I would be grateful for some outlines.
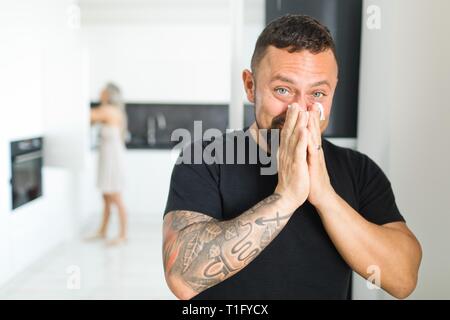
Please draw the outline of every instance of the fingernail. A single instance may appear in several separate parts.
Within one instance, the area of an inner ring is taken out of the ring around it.
[[[290,103],[288,106],[288,109],[291,109],[292,107],[292,105]]]

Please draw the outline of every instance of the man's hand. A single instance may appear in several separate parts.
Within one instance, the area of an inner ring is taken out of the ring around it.
[[[299,104],[293,104],[288,109],[284,126],[281,132],[280,146],[278,152],[278,184],[274,192],[281,195],[287,210],[293,212],[306,201],[310,190],[310,181],[307,160],[307,149],[309,137],[307,126],[308,120],[308,113],[300,109]]]
[[[308,201],[314,206],[316,207],[328,199],[334,194],[334,190],[331,184],[327,170],[322,146],[320,126],[320,111],[318,106],[315,103],[309,112],[309,120],[307,125],[308,135],[307,160],[309,172],[310,184],[310,188],[308,197]]]
[[[278,192],[286,191],[291,199],[303,199],[305,188],[308,186],[307,199],[317,210],[327,233],[341,256],[352,269],[366,279],[371,275],[367,271],[369,266],[376,265],[382,270],[381,277],[381,287],[395,297],[400,298],[405,298],[413,291],[417,283],[418,273],[422,255],[420,244],[404,222],[394,222],[383,225],[377,225],[366,220],[346,202],[336,194],[331,184],[327,170],[322,146],[320,126],[320,110],[315,104],[309,111],[309,115],[303,112],[307,122],[306,129],[301,125],[292,130],[293,117],[298,113],[298,107],[290,109],[290,122],[287,117],[281,136],[279,170],[279,182],[277,188]],[[292,139],[293,132],[301,133],[297,143],[302,146],[297,148],[295,152],[283,145],[283,141]],[[306,165],[302,160],[300,168],[293,165],[289,166],[291,158],[301,159],[306,158]],[[307,148],[303,149],[302,137],[308,137]],[[304,167],[308,170],[308,180],[304,179]],[[300,206],[303,202],[298,201],[295,205]],[[304,122],[297,119],[297,124]],[[297,198],[292,193],[297,191]],[[300,182],[307,181],[307,185]],[[285,154],[287,151],[291,157]]]

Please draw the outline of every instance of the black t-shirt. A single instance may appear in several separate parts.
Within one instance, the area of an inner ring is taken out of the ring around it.
[[[339,254],[326,232],[314,207],[307,201],[298,208],[279,235],[248,265],[233,276],[197,295],[194,299],[348,299],[351,280],[351,269]],[[165,213],[175,210],[186,210],[200,212],[219,220],[228,220],[236,217],[273,193],[277,184],[278,175],[262,175],[260,170],[264,165],[259,162],[255,164],[224,164],[218,163],[208,164],[204,162],[200,164],[176,164],[173,170]],[[327,168],[332,185],[337,194],[341,197],[367,220],[379,225],[404,220],[397,207],[391,185],[384,173],[368,156],[353,150],[337,146],[323,138],[323,148]],[[194,150],[196,144],[204,150],[211,142],[202,141],[191,144],[190,151]],[[257,143],[251,138],[246,138],[246,150],[253,150],[249,146]],[[214,142],[229,140],[229,133]],[[225,148],[221,159],[225,160]]]

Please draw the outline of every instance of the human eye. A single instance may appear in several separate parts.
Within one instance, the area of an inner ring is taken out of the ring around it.
[[[321,98],[325,96],[326,96],[323,92],[319,91],[317,91],[313,93],[313,97],[317,99]]]
[[[283,96],[285,96],[289,94],[289,90],[287,88],[283,87],[277,87],[276,89],[275,87],[275,92]]]

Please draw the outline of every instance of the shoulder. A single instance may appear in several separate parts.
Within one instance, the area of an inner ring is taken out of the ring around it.
[[[104,105],[106,106],[101,106],[99,111],[101,112],[105,123],[112,125],[116,125],[120,126],[123,122],[123,114],[120,109],[114,106],[108,105]]]
[[[121,110],[117,107],[110,105],[107,105],[100,107],[103,108],[105,115],[106,113],[109,117],[114,118],[121,117],[122,115],[122,114]]]
[[[339,167],[343,169],[351,170],[354,175],[359,176],[362,174],[367,173],[373,171],[377,171],[381,170],[377,164],[367,155],[359,151],[349,148],[339,146],[333,143],[326,139],[323,139],[323,146],[325,154],[325,158],[327,162],[331,162]]]
[[[328,166],[328,161],[331,157],[333,164],[331,164],[334,170],[343,170],[349,172],[353,178],[357,180],[358,184],[365,185],[371,181],[374,181],[381,178],[384,181],[389,181],[386,175],[379,165],[369,156],[359,151],[344,147],[338,146],[329,141],[324,139],[324,150],[326,153],[325,158]]]
[[[94,114],[100,115],[104,117],[106,117],[110,115],[111,113],[111,107],[105,106],[106,105],[102,105],[91,109],[91,113],[96,113]]]
[[[358,162],[366,160],[368,156],[356,150],[350,148],[339,146],[326,139],[322,140],[324,151],[326,156],[330,156],[342,161]]]

